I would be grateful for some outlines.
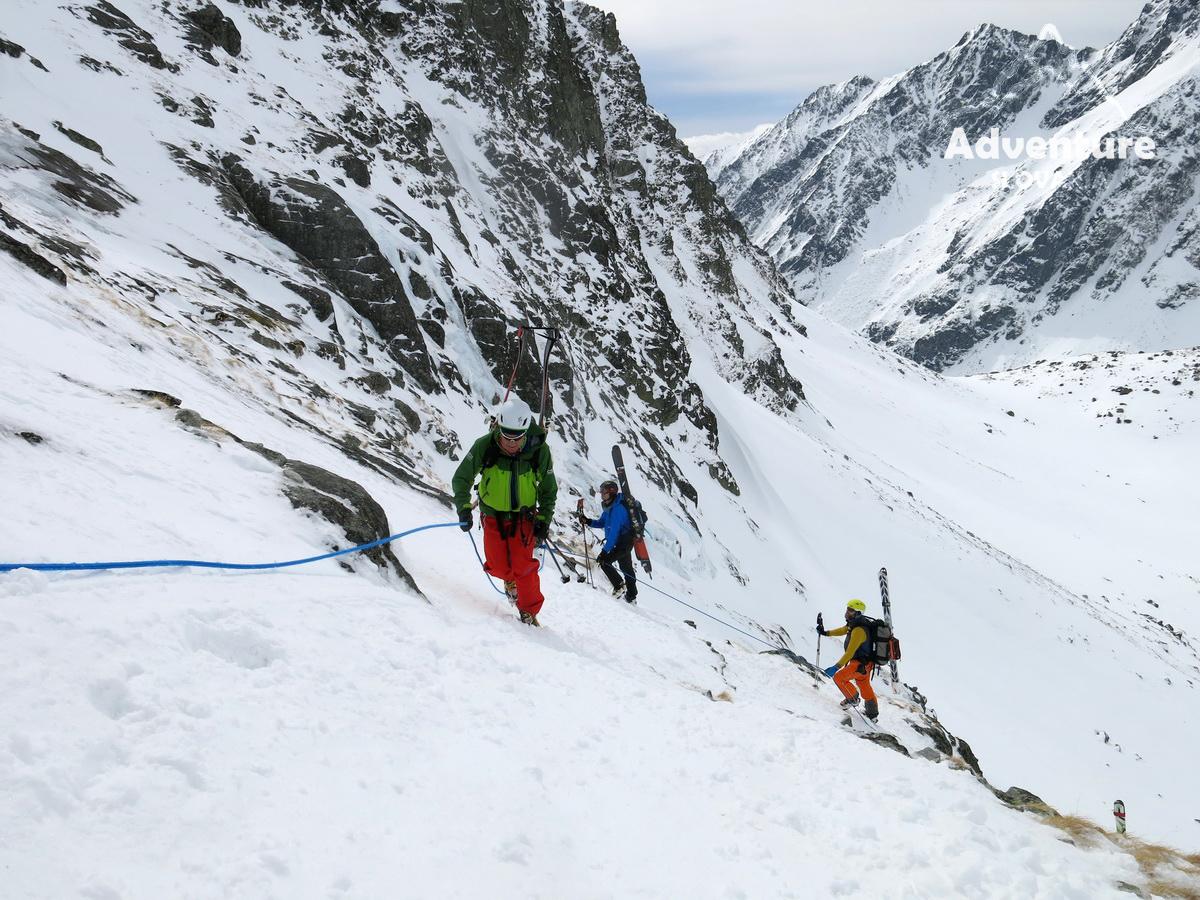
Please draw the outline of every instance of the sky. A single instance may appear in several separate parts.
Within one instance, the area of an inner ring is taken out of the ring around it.
[[[1037,35],[1046,24],[1055,24],[1065,43],[1075,46],[1101,46],[1116,38],[1137,15],[1146,0],[841,0],[818,2],[795,0],[588,0],[595,5],[615,13],[623,41],[637,55],[651,104],[671,118],[681,137],[748,131],[759,124],[779,120],[816,87],[863,74],[879,79],[922,62],[953,46],[963,34],[985,21]]]

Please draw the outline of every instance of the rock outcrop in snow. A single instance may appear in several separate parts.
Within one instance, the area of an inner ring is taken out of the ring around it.
[[[694,528],[697,476],[738,491],[719,450],[718,424],[689,371],[696,353],[751,396],[786,414],[803,402],[802,386],[783,362],[772,332],[792,328],[790,291],[744,235],[666,119],[648,107],[637,64],[619,39],[613,17],[586,6],[547,4],[327,3],[214,5],[102,3],[55,11],[45,31],[76,49],[51,72],[36,68],[22,48],[13,65],[30,88],[2,110],[9,122],[0,151],[5,181],[3,248],[35,269],[122,299],[165,329],[191,335],[215,352],[217,370],[254,357],[288,403],[311,410],[300,418],[417,485],[469,439],[446,412],[492,402],[514,362],[515,326],[523,321],[558,327],[566,338],[549,366],[550,405],[560,440],[586,456],[588,422],[603,421],[651,462],[645,475],[671,490],[682,527]],[[97,141],[91,124],[56,122],[53,140],[24,101],[40,92],[99,98],[145,125]],[[524,364],[518,389],[535,403],[542,379],[536,342]],[[116,260],[113,246],[139,247]]]

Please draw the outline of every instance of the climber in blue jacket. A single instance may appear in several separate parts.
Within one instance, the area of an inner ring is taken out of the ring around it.
[[[603,511],[597,519],[590,519],[581,512],[577,515],[582,523],[591,527],[604,529],[605,539],[604,546],[597,558],[602,570],[612,584],[614,597],[623,597],[630,604],[636,603],[637,587],[633,558],[635,535],[629,511],[615,481],[607,480],[600,485],[600,494]],[[620,574],[615,564],[620,566]]]

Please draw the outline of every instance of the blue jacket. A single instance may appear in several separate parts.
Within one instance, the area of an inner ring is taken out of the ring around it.
[[[632,522],[624,501],[622,494],[618,493],[613,503],[601,513],[600,517],[587,521],[592,528],[603,528],[605,533],[604,551],[612,551],[626,534],[632,539]]]

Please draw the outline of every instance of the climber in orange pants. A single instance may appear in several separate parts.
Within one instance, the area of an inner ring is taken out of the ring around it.
[[[870,679],[874,669],[874,662],[863,663],[857,660],[853,660],[838,671],[833,676],[834,683],[849,701],[860,695],[863,700],[873,704],[877,704],[877,697],[873,690]]]
[[[827,631],[818,623],[817,630],[820,636],[837,636],[846,635],[845,652],[836,664],[823,671],[832,678],[845,698],[841,706],[856,706],[861,698],[864,702],[864,714],[874,721],[878,716],[877,698],[870,681],[874,668],[874,642],[872,638],[872,628],[874,621],[865,615],[866,605],[861,599],[853,599],[848,602],[845,614],[846,626]]]

